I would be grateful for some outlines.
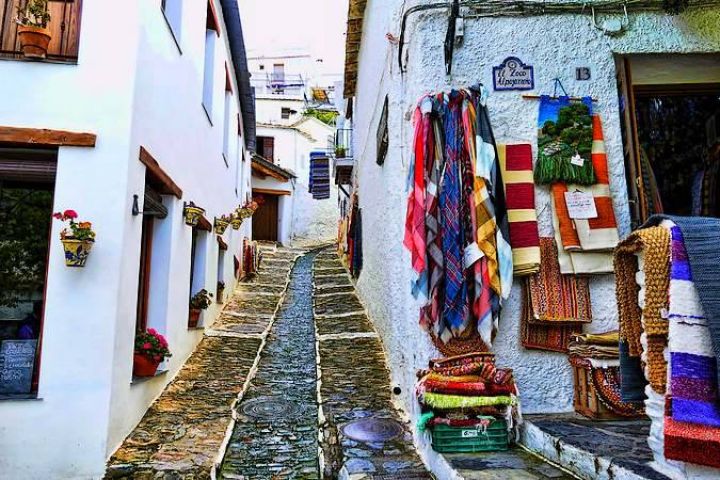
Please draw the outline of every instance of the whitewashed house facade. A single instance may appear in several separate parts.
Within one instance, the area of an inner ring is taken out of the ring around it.
[[[639,205],[626,181],[623,151],[622,102],[628,101],[618,89],[623,66],[633,69],[633,85],[640,92],[661,84],[692,93],[699,84],[720,85],[719,6],[691,8],[676,16],[662,10],[662,1],[638,10],[629,4],[626,18],[621,1],[593,15],[592,2],[541,2],[566,11],[555,14],[531,8],[533,2],[521,2],[527,9],[519,13],[504,2],[475,2],[476,10],[460,1],[460,16],[464,18],[452,59],[452,75],[446,75],[444,48],[450,7],[421,1],[377,0],[351,0],[346,58],[345,96],[352,101],[353,145],[355,160],[353,185],[363,211],[364,266],[356,286],[382,338],[395,384],[402,388],[402,403],[416,421],[420,411],[413,388],[418,370],[427,367],[427,361],[440,355],[418,323],[419,302],[412,297],[410,285],[413,278],[409,253],[403,246],[407,197],[407,178],[413,152],[413,112],[421,95],[470,86],[480,82],[490,88],[488,107],[498,143],[521,141],[537,146],[538,101],[522,97],[523,93],[552,95],[554,78],[560,78],[569,95],[591,95],[603,121],[610,173],[610,187],[621,238],[631,231],[632,210]],[[525,350],[519,341],[520,287],[517,281],[504,307],[493,347],[499,365],[514,369],[525,413],[573,412],[573,372],[565,354]],[[591,333],[618,329],[614,276],[601,274],[591,279],[593,322],[584,328]],[[493,92],[493,68],[509,57],[517,57],[534,68],[534,90],[529,92]],[[537,186],[535,198],[541,236],[553,236],[549,191]],[[385,97],[388,101],[389,150],[383,166],[377,165],[377,133]],[[443,464],[430,448],[427,437],[417,433],[428,463],[441,473]],[[576,77],[576,68],[589,68],[591,79]]]
[[[255,170],[253,188],[257,195],[263,195],[268,207],[258,213],[254,226],[256,239],[276,241],[286,244],[290,242],[309,242],[333,239],[337,232],[338,204],[338,190],[331,181],[329,199],[314,199],[309,191],[310,153],[321,152],[330,158],[334,155],[333,140],[335,127],[306,114],[310,110],[333,113],[336,83],[340,75],[324,73],[320,64],[304,51],[285,51],[266,53],[250,51],[248,62],[257,103],[257,154],[293,175],[292,181],[266,177],[262,172]]]
[[[214,294],[219,280],[225,282],[228,293],[235,284],[244,241],[251,239],[251,221],[217,236],[212,226],[214,217],[230,213],[251,197],[250,152],[254,147],[254,111],[237,0],[130,2],[82,2],[51,4],[52,22],[68,22],[71,39],[53,39],[47,61],[27,61],[17,54],[14,33],[3,30],[0,76],[4,88],[0,98],[0,188],[7,193],[42,191],[49,194],[52,202],[43,206],[48,214],[67,209],[75,209],[81,220],[91,222],[98,237],[84,268],[66,268],[59,236],[61,224],[53,221],[47,247],[46,277],[31,295],[22,296],[17,306],[0,310],[3,339],[12,338],[18,319],[33,309],[26,299],[40,300],[39,339],[32,389],[22,394],[0,395],[0,477],[18,479],[102,478],[106,461],[190,355],[222,307],[215,302],[203,314],[200,328],[188,329],[188,298],[202,287]],[[135,332],[150,327],[166,336],[172,354],[156,377],[140,381],[132,376]],[[185,203],[193,202],[207,211],[199,229],[185,225],[182,212]],[[0,11],[7,25],[17,0],[4,0]],[[151,206],[144,198],[156,198],[162,205]]]

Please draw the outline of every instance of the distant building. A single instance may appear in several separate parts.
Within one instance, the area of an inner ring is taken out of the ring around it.
[[[266,177],[257,169],[253,169],[253,193],[264,199],[266,207],[258,213],[254,223],[254,238],[281,242],[329,240],[335,237],[337,230],[338,206],[338,190],[331,182],[329,199],[315,199],[309,190],[311,152],[324,153],[330,161],[334,155],[334,119],[337,114],[335,89],[342,75],[323,73],[322,63],[303,51],[290,50],[278,52],[250,52],[248,62],[257,104],[257,155],[292,174],[293,179],[285,181]]]
[[[214,218],[229,214],[251,198],[251,153],[255,145],[255,112],[238,9],[236,0],[124,2],[121,9],[111,2],[50,2],[52,39],[46,61],[27,61],[19,50],[12,0],[0,2],[2,103],[0,110],[0,218],[5,236],[0,240],[0,346],[11,340],[36,337],[35,355],[15,364],[27,369],[6,373],[12,362],[0,361],[0,477],[18,479],[102,478],[106,461],[190,355],[222,307],[215,302],[202,314],[199,328],[188,328],[189,297],[203,288],[216,295],[221,281],[230,292],[242,270],[243,246],[251,237],[251,219],[235,231],[231,226],[221,235],[213,229]],[[75,209],[81,220],[91,222],[97,238],[84,268],[66,267],[60,237],[61,223],[50,218],[52,212]],[[152,327],[166,337],[173,356],[163,363],[156,378],[132,378],[135,333]],[[206,210],[197,227],[187,226],[183,217],[184,204],[191,202]],[[9,385],[12,379],[26,374],[28,367],[31,375],[23,385]],[[17,260],[5,255],[11,249]]]

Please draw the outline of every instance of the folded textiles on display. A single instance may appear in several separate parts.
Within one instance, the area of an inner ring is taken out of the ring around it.
[[[619,360],[619,350],[618,346],[619,338],[619,333],[616,331],[603,334],[589,334],[573,335],[569,345],[569,354],[577,357],[586,358],[615,360]]]
[[[502,177],[505,185],[507,214],[509,223],[510,244],[512,249],[514,273],[517,277],[539,272],[541,259],[537,217],[535,206],[535,189],[533,181],[532,148],[530,144],[498,144],[497,148]]]
[[[418,400],[424,411],[418,426],[422,431],[426,428],[432,429],[441,425],[458,428],[487,426],[496,420],[506,422],[507,428],[514,433],[520,418],[517,387],[510,369],[496,368],[493,353],[478,352],[442,359],[437,359],[430,362],[429,369],[418,372],[419,380],[416,389]]]
[[[413,162],[409,171],[410,190],[408,195],[404,245],[409,250],[414,274],[413,295],[426,301],[420,312],[420,323],[431,335],[441,351],[453,353],[489,347],[495,332],[503,300],[508,297],[512,283],[513,264],[504,191],[496,147],[486,105],[487,90],[479,85],[471,88],[424,96],[419,102],[414,115],[415,136]],[[446,350],[443,346],[452,342],[454,347]]]
[[[588,274],[609,273],[613,272],[612,256],[611,252],[618,243],[619,238],[610,189],[608,167],[601,121],[599,115],[592,115],[593,137],[591,159],[596,179],[594,185],[584,185],[556,182],[551,185],[553,218],[556,239],[558,243],[560,264],[562,273]],[[568,194],[591,196],[595,215],[591,218],[572,218],[568,203]]]

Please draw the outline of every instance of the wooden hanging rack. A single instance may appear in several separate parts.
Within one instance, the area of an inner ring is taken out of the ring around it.
[[[533,94],[523,94],[522,98],[530,100],[536,100],[541,98],[541,95]],[[582,101],[584,97],[567,97],[572,101]],[[549,96],[550,99],[558,99],[561,97],[557,96]],[[592,97],[591,100],[596,103],[599,101],[597,98]]]

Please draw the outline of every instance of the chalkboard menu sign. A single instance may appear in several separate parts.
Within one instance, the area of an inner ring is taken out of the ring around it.
[[[32,386],[32,378],[37,342],[37,340],[6,340],[1,342],[0,347],[0,394],[5,394],[30,393]]]

